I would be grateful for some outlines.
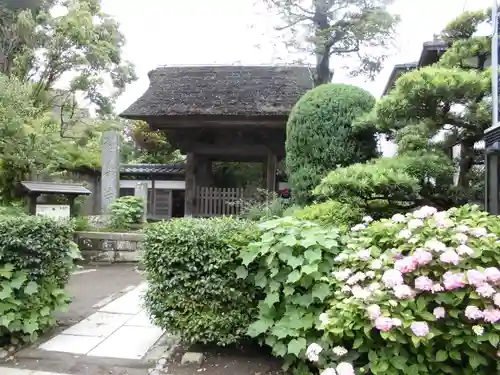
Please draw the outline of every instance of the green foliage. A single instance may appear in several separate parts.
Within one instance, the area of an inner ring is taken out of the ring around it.
[[[91,227],[89,220],[90,219],[86,216],[78,216],[73,219],[73,229],[76,231],[85,231],[90,229]]]
[[[53,312],[66,306],[68,302],[68,295],[63,291],[73,268],[73,260],[79,258],[79,251],[76,245],[72,241],[72,229],[68,223],[37,216],[22,215],[17,217],[11,216],[0,217],[0,344],[16,343],[36,340],[39,334],[55,323]]]
[[[284,216],[286,211],[292,204],[290,199],[284,199],[278,196],[278,194],[274,192],[270,192],[264,189],[256,189],[256,192],[252,198],[243,199],[239,202],[236,203],[240,205],[240,216],[246,219],[254,221],[268,220],[274,218]]]
[[[341,228],[350,227],[360,222],[365,212],[356,204],[343,203],[335,200],[329,200],[321,203],[312,204],[294,212],[293,216],[298,219],[316,222],[322,225],[335,226]]]
[[[17,216],[17,217],[21,216],[26,215],[26,210],[23,203],[14,203],[12,204],[0,206],[0,217],[7,216]]]
[[[430,375],[484,375],[496,373],[500,370],[497,357],[500,339],[500,295],[498,290],[500,279],[500,243],[497,238],[500,233],[500,219],[479,210],[477,206],[466,206],[439,212],[431,207],[425,206],[405,216],[398,214],[393,217],[358,226],[347,240],[347,247],[335,260],[332,287],[335,291],[328,310],[321,317],[319,328],[326,332],[322,340],[330,345],[342,345],[358,352],[357,365],[373,375]]]
[[[53,103],[61,101],[61,93],[54,89],[54,85],[69,71],[75,73],[68,86],[70,93],[79,93],[98,107],[98,113],[110,113],[115,100],[124,90],[126,85],[136,79],[133,67],[130,63],[122,59],[122,51],[125,41],[117,22],[102,11],[100,4],[94,0],[73,0],[69,1],[57,1],[51,5],[61,6],[55,13],[51,6],[43,8],[36,14],[29,11],[13,12],[9,20],[2,25],[0,43],[6,47],[3,51],[9,64],[4,67],[4,73],[17,77],[26,82],[33,79],[32,99],[44,109],[52,108]],[[105,81],[109,81],[115,90],[110,97],[102,94]],[[63,99],[63,106],[68,105],[67,100]]]
[[[436,64],[406,73],[398,79],[393,90],[378,102],[372,112],[354,127],[358,129],[376,129],[396,141],[399,156],[410,152],[419,152],[399,162],[416,163],[410,159],[428,155],[419,163],[426,162],[429,176],[442,175],[444,165],[446,170],[451,163],[456,167],[447,177],[437,180],[438,189],[425,189],[424,185],[428,181],[417,181],[422,187],[420,193],[421,197],[428,202],[444,208],[462,204],[467,201],[484,199],[482,185],[484,178],[474,167],[479,158],[474,146],[483,139],[485,130],[491,126],[491,72],[486,63],[491,53],[491,37],[475,36],[479,26],[488,19],[488,11],[476,11],[464,13],[445,27],[440,37],[451,45]],[[455,145],[460,149],[460,155],[452,160],[450,149]],[[447,159],[444,164],[436,163],[431,154],[442,159],[443,151]],[[456,187],[453,179],[454,172],[458,170]]]
[[[245,338],[248,326],[255,316],[257,294],[255,289],[242,280],[238,280],[235,271],[241,263],[238,257],[242,249],[259,238],[259,232],[254,223],[248,221],[229,218],[216,218],[212,219],[178,219],[152,224],[146,230],[144,262],[149,284],[149,288],[145,298],[148,311],[155,317],[156,324],[181,337],[187,342],[210,343],[225,345],[235,343]]]
[[[312,222],[302,221],[289,217],[264,222],[259,226],[264,230],[260,240],[252,243],[241,253],[242,265],[237,270],[238,277],[248,279],[255,287],[264,290],[264,299],[259,302],[257,320],[250,325],[248,333],[251,337],[259,337],[272,348],[275,355],[283,357],[289,364],[304,356],[308,342],[317,339],[319,333],[314,329],[318,313],[324,308],[324,302],[331,294],[330,285],[323,280],[332,271],[333,259],[340,251],[340,236],[337,230],[330,228],[324,228]]]
[[[316,188],[314,192],[318,197],[338,200],[346,203],[357,201],[371,216],[378,217],[421,205],[432,203],[441,207],[447,208],[454,204],[454,196],[450,196],[450,187],[445,184],[454,171],[454,166],[446,156],[438,153],[407,152],[402,155],[391,158],[381,158],[365,164],[357,164],[344,168],[340,168],[329,173]],[[384,212],[379,211],[383,207]]]
[[[162,164],[178,162],[182,160],[181,156],[169,143],[164,133],[158,130],[152,131],[146,122],[140,121],[133,121],[125,126],[125,136],[122,142],[124,146],[124,151],[122,151],[122,157],[126,163],[137,164],[145,163],[146,164]]]
[[[125,229],[129,228],[131,224],[140,224],[144,211],[144,202],[142,198],[134,196],[124,196],[115,200],[109,207],[110,215],[109,225],[114,229]]]
[[[375,103],[373,96],[363,89],[354,86],[341,84],[328,84],[315,88],[304,95],[297,103],[292,110],[287,123],[286,154],[286,169],[295,199],[298,204],[304,205],[312,202],[311,191],[330,170],[340,166],[346,166],[371,159],[377,155],[376,148],[376,140],[373,132],[369,129],[354,131],[351,126],[352,122],[358,117],[371,110]]]

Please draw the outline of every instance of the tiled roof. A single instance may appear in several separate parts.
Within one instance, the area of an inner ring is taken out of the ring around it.
[[[90,195],[91,191],[87,189],[82,185],[69,183],[48,182],[24,181],[21,184],[25,190],[29,192],[45,194],[49,193],[58,194]]]
[[[181,174],[185,172],[185,164],[177,163],[179,164],[123,164],[120,168],[120,172],[126,174]]]

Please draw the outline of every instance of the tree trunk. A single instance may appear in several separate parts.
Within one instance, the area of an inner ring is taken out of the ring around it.
[[[330,27],[327,15],[328,5],[326,4],[326,0],[314,0],[314,10],[315,8],[314,22],[316,30],[315,48],[316,64],[316,73],[314,79],[314,83],[315,87],[330,82],[332,77],[329,65],[330,65],[330,53],[331,45],[329,45],[329,33],[328,31]]]

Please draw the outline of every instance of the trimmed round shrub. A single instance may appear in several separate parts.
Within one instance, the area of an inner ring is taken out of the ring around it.
[[[324,202],[310,205],[294,212],[293,216],[299,219],[311,221],[324,225],[334,226],[346,228],[360,222],[365,212],[360,208],[354,205],[353,205],[332,200]]]
[[[350,359],[358,367],[365,367],[363,372],[375,375],[397,374],[420,375],[484,375],[500,373],[499,349],[500,337],[500,218],[488,215],[476,206],[466,206],[439,212],[434,208],[426,206],[406,215],[396,214],[392,218],[355,225],[349,237],[346,250],[336,257],[332,282],[335,292],[329,309],[319,317],[321,329],[325,330],[324,339],[317,345],[329,347],[339,345],[351,350]],[[328,367],[330,359],[324,355],[320,367]]]
[[[237,278],[236,270],[242,263],[238,258],[240,251],[253,241],[259,239],[259,231],[255,223],[249,221],[230,218],[198,219],[185,218],[155,223],[145,229],[145,252],[143,260],[146,270],[149,286],[145,299],[147,309],[154,318],[156,324],[172,333],[180,336],[184,341],[194,343],[225,345],[236,343],[244,338],[249,325],[255,317],[258,298],[254,287],[243,280]]]
[[[303,205],[312,203],[312,191],[327,173],[339,166],[345,166],[360,162],[364,162],[377,156],[377,143],[373,130],[354,130],[351,125],[356,118],[372,109],[375,103],[374,97],[366,91],[358,87],[344,84],[326,84],[317,87],[305,94],[296,104],[290,114],[287,125],[286,147],[286,169],[292,188],[294,199],[298,204]]]

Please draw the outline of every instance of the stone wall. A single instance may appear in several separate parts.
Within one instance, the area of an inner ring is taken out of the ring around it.
[[[142,255],[142,242],[145,236],[140,233],[126,233],[104,232],[85,232],[75,232],[75,241],[78,245],[86,262],[99,263],[137,262],[139,262]]]

